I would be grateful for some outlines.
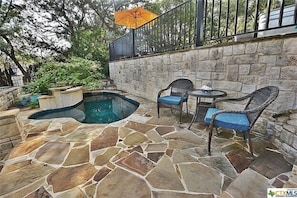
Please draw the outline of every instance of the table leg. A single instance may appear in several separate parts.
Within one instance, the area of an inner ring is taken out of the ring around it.
[[[195,113],[189,126],[188,125],[188,129],[190,129],[192,125],[196,120],[198,115],[198,105],[200,102],[200,97],[196,97],[196,102]]]

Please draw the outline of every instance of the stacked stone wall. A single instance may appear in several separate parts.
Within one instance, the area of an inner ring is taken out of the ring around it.
[[[270,136],[274,134],[275,128],[273,114],[297,108],[297,39],[296,35],[291,35],[252,40],[248,42],[236,43],[232,43],[222,46],[202,47],[186,51],[176,51],[176,52],[117,61],[109,63],[110,76],[117,88],[141,97],[156,101],[158,91],[163,88],[167,87],[170,82],[178,78],[187,78],[192,80],[197,88],[207,85],[215,89],[220,89],[226,91],[229,97],[237,97],[245,95],[259,88],[270,85],[278,86],[280,90],[277,100],[268,107],[257,122],[254,129]],[[195,105],[195,99],[190,98],[190,111],[194,113]],[[297,152],[291,143],[290,146]],[[295,136],[295,142],[297,141]]]
[[[274,139],[275,144],[285,152],[288,153],[293,156],[297,159],[297,109],[293,110],[290,110],[273,116],[276,118],[275,124],[275,128]]]
[[[13,109],[15,110],[2,111],[0,117],[0,160],[3,160],[8,153],[12,150],[12,148],[22,140],[18,123],[17,116],[20,110],[18,109]]]
[[[16,100],[19,95],[20,89],[19,87],[2,87],[0,90],[0,111],[2,111],[6,110],[15,103]]]

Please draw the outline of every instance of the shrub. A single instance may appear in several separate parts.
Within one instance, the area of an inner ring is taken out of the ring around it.
[[[101,67],[99,63],[92,61],[76,57],[72,57],[63,61],[53,61],[47,62],[39,68],[36,74],[37,80],[29,84],[29,93],[47,93],[48,88],[52,87],[65,86],[84,86],[88,88],[98,88],[101,84],[101,79],[105,77],[101,72]]]

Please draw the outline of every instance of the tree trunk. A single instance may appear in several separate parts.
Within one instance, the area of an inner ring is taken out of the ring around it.
[[[0,86],[8,86],[7,75],[6,77],[5,71],[4,69],[3,73],[1,69],[0,70]]]
[[[6,35],[2,35],[2,38],[6,41],[9,46],[9,49],[2,49],[2,53],[3,51],[16,65],[21,71],[24,76],[24,81],[26,82],[30,82],[30,73],[23,68],[23,67],[17,59],[15,55],[15,50],[11,42],[7,36]]]
[[[23,68],[23,67],[16,58],[15,56],[10,56],[10,57],[16,65],[20,70],[24,76],[24,82],[30,82],[30,73]]]
[[[11,78],[11,76],[6,68],[5,69],[4,71],[6,76],[7,82],[7,83],[9,86],[13,86],[13,82]]]

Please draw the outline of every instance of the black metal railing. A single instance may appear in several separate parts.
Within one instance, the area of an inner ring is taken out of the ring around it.
[[[110,60],[117,60],[123,58],[132,57],[163,52],[186,48],[192,46],[195,42],[195,13],[196,7],[195,0],[190,0],[161,15],[155,19],[145,24],[138,28],[132,30],[128,33],[122,37],[112,42],[109,47],[110,51]]]
[[[249,38],[269,36],[272,35],[297,32],[296,26],[297,22],[297,3],[293,0],[205,0],[189,0],[138,28],[131,31],[125,35],[112,42],[109,47],[110,61],[122,59],[123,58],[141,56],[149,54],[153,54],[204,45],[233,41],[237,41],[247,36]]]
[[[260,37],[284,33],[295,32],[296,20],[296,5],[295,0],[281,0],[277,1],[269,0],[235,0],[237,1],[227,0],[218,1],[214,0],[204,0],[204,14],[203,42],[207,43],[207,41],[215,41],[224,42],[229,39],[231,40],[241,38],[243,36]],[[287,27],[291,27],[291,30],[283,28]],[[275,29],[280,29],[277,31],[272,31]]]

